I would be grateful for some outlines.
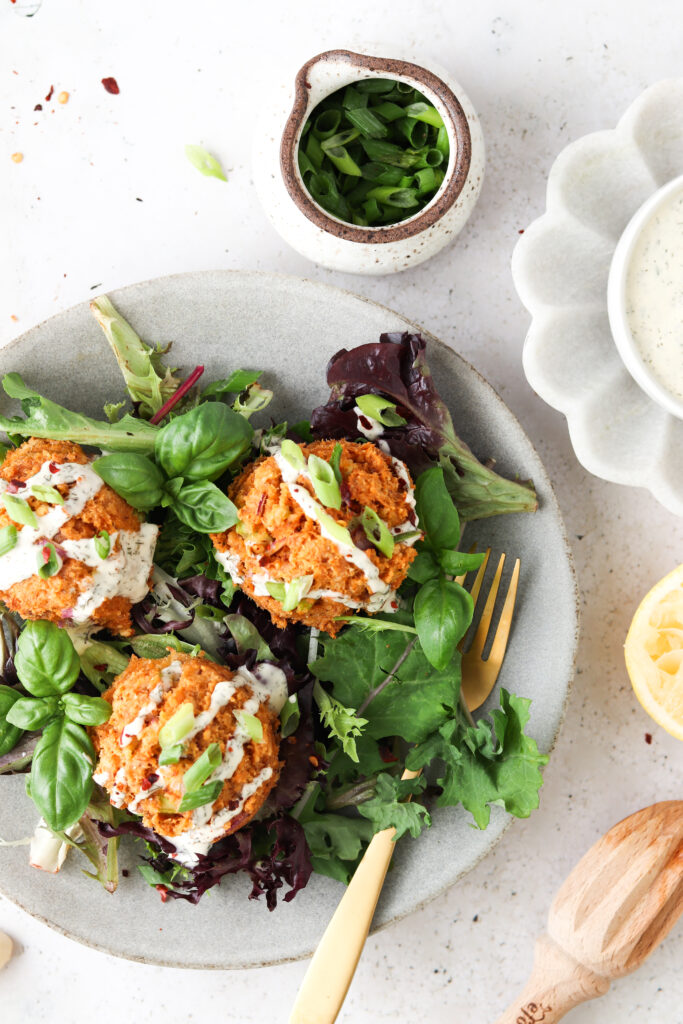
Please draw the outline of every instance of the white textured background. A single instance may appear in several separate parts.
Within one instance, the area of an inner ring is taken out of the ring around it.
[[[540,812],[510,829],[494,853],[445,897],[369,941],[346,1006],[345,1022],[492,1022],[526,978],[552,895],[580,855],[615,821],[646,803],[681,796],[681,746],[651,723],[634,699],[623,666],[621,647],[635,605],[651,584],[683,559],[683,525],[645,494],[589,478],[574,459],[563,420],[534,396],[523,378],[520,355],[528,319],[513,290],[508,261],[519,231],[543,210],[545,179],[554,157],[568,142],[589,131],[612,126],[629,103],[651,82],[680,73],[681,14],[677,0],[587,2],[412,0],[228,3],[223,0],[46,0],[35,19],[21,18],[8,0],[0,0],[0,343],[98,291],[177,271],[222,267],[286,271],[345,286],[395,308],[441,336],[486,375],[520,419],[543,457],[565,513],[581,585],[583,625],[577,675],[566,721],[546,776]],[[411,272],[382,280],[324,272],[291,252],[272,231],[253,192],[249,157],[251,125],[268,76],[293,74],[305,59],[324,48],[360,45],[369,40],[436,59],[460,79],[480,113],[488,148],[488,171],[479,205],[455,247]],[[245,973],[194,974],[125,963],[75,945],[0,900],[0,928],[10,932],[21,952],[0,976],[0,1018],[3,1022],[155,1022],[178,1021],[283,1022],[306,965],[295,964]],[[683,930],[680,925],[640,972],[617,983],[604,999],[573,1011],[575,1024],[683,1024]],[[228,185],[200,176],[184,159],[183,145],[198,141],[219,155],[228,171]],[[99,81],[110,74],[118,79],[120,96],[107,95]],[[65,107],[54,102],[61,89],[71,94]],[[25,153],[21,165],[9,159],[16,150]]]

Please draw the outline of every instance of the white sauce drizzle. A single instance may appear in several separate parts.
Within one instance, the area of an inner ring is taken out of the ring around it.
[[[73,609],[70,620],[76,624],[90,621],[93,612],[106,600],[115,596],[123,596],[135,603],[145,596],[158,530],[154,524],[142,523],[139,531],[121,531],[110,534],[110,554],[103,560],[97,553],[94,539],[66,540],[57,544],[67,556],[95,569],[90,578],[90,585],[82,591]],[[14,496],[25,499],[31,496],[33,485],[56,487],[59,483],[72,485],[62,505],[51,505],[47,513],[38,517],[38,527],[23,525],[17,532],[17,541],[14,547],[0,558],[0,589],[4,590],[37,574],[39,557],[46,540],[51,540],[70,519],[80,514],[88,501],[96,495],[104,483],[89,464],[62,463],[54,473],[50,471],[51,462],[47,460]],[[7,481],[0,480],[0,495],[7,493],[10,486]]]
[[[162,700],[164,695],[179,681],[182,673],[182,664],[178,661],[173,661],[168,666],[161,670],[161,680],[151,691],[149,695],[149,702],[142,707],[134,719],[123,728],[119,742],[122,747],[129,745],[134,737],[139,737],[149,717],[155,712]]]
[[[384,431],[383,425],[375,419],[362,411],[357,404],[352,411],[356,414],[357,424],[356,422],[357,430],[370,441],[375,441],[383,435]],[[364,426],[363,420],[369,423],[369,427]]]
[[[625,299],[627,317],[634,341],[645,364],[660,384],[678,399],[683,400],[683,188],[675,191],[659,205],[643,227],[633,250],[627,271]]]

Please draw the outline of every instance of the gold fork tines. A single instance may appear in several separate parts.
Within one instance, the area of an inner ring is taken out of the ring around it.
[[[520,569],[520,559],[516,560],[511,579],[506,592],[503,606],[487,658],[482,657],[488,640],[506,556],[501,554],[474,637],[467,651],[462,654],[462,693],[469,710],[473,711],[482,705],[489,695],[498,677],[507,646],[516,596]],[[470,592],[476,608],[490,554],[490,547],[486,553],[484,561],[478,571]]]

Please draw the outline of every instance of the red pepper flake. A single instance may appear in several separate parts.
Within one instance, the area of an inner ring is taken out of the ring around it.
[[[397,601],[392,601],[391,604],[391,608],[395,610],[398,609],[399,605]]]
[[[264,510],[267,498],[265,491],[260,497],[258,505],[256,515],[261,516]]]
[[[43,109],[43,107],[41,103],[39,103],[34,106],[34,111],[42,111]]]
[[[22,489],[26,487],[26,483],[19,480],[13,479],[8,483],[7,492],[11,494],[16,494]]]
[[[50,89],[48,93],[45,97],[46,102],[49,102],[52,98],[54,91],[54,85],[51,85]]]
[[[150,789],[152,784],[149,780],[150,779],[143,779],[140,784],[141,788],[141,790],[146,791]]]
[[[155,886],[156,890],[160,893],[162,903],[166,902],[168,898],[168,891],[166,886],[159,884]]]
[[[100,672],[104,672],[106,671],[108,666],[105,664],[96,664],[93,666],[96,671]]]
[[[59,466],[54,461],[50,461],[48,467],[51,474],[57,473],[59,469]]]
[[[367,417],[363,416],[359,416],[359,423],[367,430],[372,429],[372,423]]]
[[[114,95],[118,95],[120,91],[117,81],[114,77],[106,77],[101,80],[102,84],[107,92]]]
[[[523,234],[525,229],[519,229],[518,232],[518,234]]]
[[[653,740],[652,734],[651,734],[647,732],[645,734],[645,741],[648,745],[652,743],[652,738]]]
[[[50,561],[51,553],[51,549],[50,545],[46,544],[42,550],[42,555],[44,563],[46,564]]]

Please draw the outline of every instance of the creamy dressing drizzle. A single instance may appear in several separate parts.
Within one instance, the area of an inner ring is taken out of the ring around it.
[[[135,603],[145,596],[158,530],[153,524],[142,523],[139,531],[121,531],[110,534],[111,550],[105,560],[97,554],[94,539],[66,540],[57,544],[67,556],[95,569],[90,578],[90,585],[82,591],[72,611],[71,621],[77,624],[89,621],[96,608],[113,596],[123,596]],[[50,471],[50,461],[46,461],[14,496],[25,499],[31,496],[32,485],[53,486],[71,484],[63,505],[51,505],[46,515],[38,516],[38,527],[22,526],[17,532],[17,541],[14,547],[0,558],[0,589],[4,590],[37,574],[38,560],[46,540],[51,540],[71,518],[80,514],[88,501],[96,495],[104,483],[89,464],[62,463],[54,473]],[[8,482],[0,479],[0,496],[8,491]]]
[[[357,404],[352,411],[356,414],[356,421],[357,431],[371,441],[375,441],[383,435],[384,431],[382,424],[372,417],[362,411]],[[364,425],[363,420],[369,423],[369,428]]]
[[[643,361],[661,385],[677,398],[683,400],[683,188],[675,191],[658,206],[641,231],[632,253],[627,272],[625,297],[626,313],[633,338]]]
[[[285,459],[277,448],[271,448],[270,452],[291,495],[308,518],[318,522],[322,535],[333,544],[345,559],[363,572],[367,587],[372,596],[368,601],[357,601],[343,593],[327,589],[311,589],[305,594],[306,599],[314,600],[326,598],[352,609],[364,608],[371,612],[390,611],[396,602],[396,592],[380,578],[379,569],[363,551],[354,545],[345,544],[329,533],[320,520],[320,513],[326,511],[307,489],[297,484],[297,480],[301,475],[310,482],[311,478],[307,469],[295,467]],[[230,575],[234,583],[239,585],[244,583],[239,556],[230,552],[214,550],[215,557]],[[395,475],[405,483],[405,501],[408,508],[414,511],[416,502],[413,489],[407,469],[401,461],[392,456],[391,460]],[[270,596],[267,587],[268,583],[278,582],[265,571],[249,577],[256,596]],[[408,520],[403,524],[391,529],[391,534],[401,542],[411,546],[419,539],[419,535],[400,541],[401,535],[415,532],[416,527]]]
[[[229,702],[238,688],[247,687],[253,693],[240,710],[255,716],[261,705],[266,704],[273,713],[279,715],[288,697],[286,674],[277,666],[267,663],[259,663],[250,670],[242,666],[231,680],[218,682],[212,691],[209,708],[195,716],[194,726],[184,739],[184,744],[204,729]],[[246,801],[273,773],[268,767],[255,779],[244,786],[238,799],[238,805],[232,810],[226,809],[213,816],[213,804],[204,805],[193,812],[191,827],[178,837],[164,836],[178,848],[178,861],[190,866],[197,861],[196,854],[208,851],[211,844],[224,833],[226,822],[241,811]],[[133,721],[123,728],[120,741],[122,746],[126,746],[141,733],[147,719],[157,708],[165,695],[179,680],[182,674],[182,663],[173,661],[161,671],[161,680],[150,693],[148,702],[142,707]],[[238,720],[235,732],[228,742],[222,762],[207,781],[226,781],[232,777],[242,761],[245,744],[251,740],[251,736]],[[164,788],[171,770],[170,766],[158,766],[159,778],[148,788],[137,792],[126,808],[132,813],[138,813],[141,802]],[[118,808],[124,806],[123,788],[127,777],[126,767],[122,766],[117,772],[110,795],[111,803]],[[96,772],[92,777],[97,784],[105,785],[109,777],[107,772]]]

